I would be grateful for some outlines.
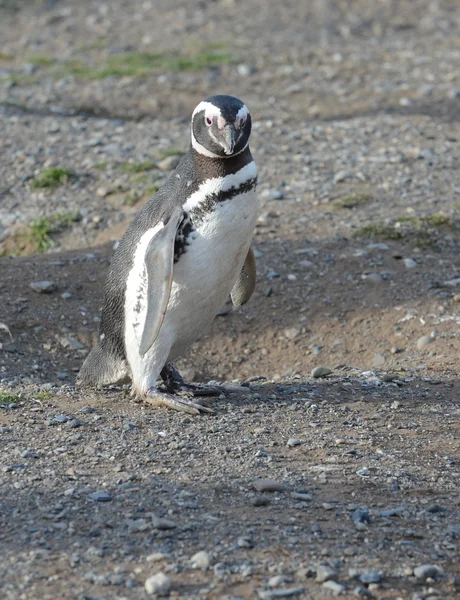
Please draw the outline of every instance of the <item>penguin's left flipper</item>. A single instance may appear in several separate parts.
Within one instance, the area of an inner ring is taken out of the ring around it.
[[[172,394],[159,392],[156,390],[149,391],[144,398],[145,401],[155,406],[164,406],[179,411],[197,415],[203,412],[214,413],[213,410],[194,401]]]
[[[174,246],[178,225],[182,215],[182,211],[176,211],[169,220],[152,238],[147,247],[144,258],[145,271],[147,280],[146,299],[147,305],[144,324],[139,345],[139,352],[141,356],[145,355],[156,340],[163,322],[169,300],[172,283],[174,259]]]
[[[235,306],[240,306],[246,303],[250,298],[255,289],[256,279],[256,263],[254,253],[250,247],[241,271],[237,280],[231,292],[231,297],[232,301]]]

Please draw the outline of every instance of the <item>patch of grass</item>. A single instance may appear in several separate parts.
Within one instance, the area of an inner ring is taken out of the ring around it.
[[[141,173],[158,167],[153,161],[148,160],[140,163],[133,163],[129,162],[123,163],[120,166],[122,170],[128,173]]]
[[[22,400],[21,399],[20,397],[15,395],[4,393],[0,393],[0,404],[7,404],[18,403]]]
[[[49,400],[53,398],[54,396],[52,393],[48,392],[39,392],[35,394],[34,393],[35,398],[43,400]]]
[[[147,174],[143,173],[136,173],[130,177],[130,182],[135,185],[141,185],[146,184],[149,182],[149,178]]]
[[[65,168],[51,167],[42,170],[41,173],[32,180],[32,187],[37,188],[56,188],[61,185],[65,184],[71,176],[71,172]]]
[[[116,54],[108,57],[105,63],[101,66],[90,66],[78,60],[72,60],[64,62],[56,72],[57,76],[71,75],[77,78],[91,80],[126,76],[140,78],[149,76],[153,71],[158,70],[173,72],[196,71],[221,66],[219,65],[234,63],[234,58],[221,48],[203,48],[196,50],[185,56],[177,54],[138,52]]]
[[[52,248],[55,244],[50,234],[61,232],[72,222],[79,220],[80,216],[79,213],[58,213],[50,217],[39,217],[33,220],[29,225],[27,231],[23,233],[23,238],[26,243],[31,245],[37,252],[42,253]]]
[[[41,66],[47,66],[51,65],[55,63],[54,59],[47,55],[42,54],[38,54],[34,55],[28,56],[26,61],[34,65]]]
[[[179,149],[175,148],[170,148],[162,150],[159,153],[161,157],[162,158],[166,158],[172,156],[180,156],[185,154],[185,152]]]
[[[104,170],[107,168],[108,164],[107,162],[101,162],[94,165],[93,164],[93,168],[100,170]]]
[[[366,204],[372,201],[373,197],[369,194],[353,192],[342,197],[335,199],[332,204],[336,208],[350,209],[359,206]]]
[[[226,64],[230,64],[235,61],[230,54],[221,50],[204,50],[194,55],[191,55],[187,57],[168,58],[165,62],[164,67],[172,71],[197,71],[209,68],[217,67]]]
[[[395,229],[394,225],[387,224],[383,223],[376,223],[374,224],[369,224],[359,228],[354,233],[354,237],[361,237],[366,238],[372,240],[399,240],[403,238],[403,232]]]
[[[373,240],[399,240],[406,239],[412,241],[421,247],[435,246],[445,233],[458,236],[460,232],[460,223],[441,212],[421,216],[411,215],[404,215],[400,217],[393,222],[387,223],[380,222],[367,224],[354,232],[354,237],[361,237]]]

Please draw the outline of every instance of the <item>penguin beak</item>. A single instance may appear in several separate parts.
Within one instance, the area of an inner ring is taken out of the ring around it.
[[[223,140],[221,143],[224,150],[225,154],[229,155],[233,154],[234,149],[239,137],[239,132],[235,129],[234,125],[226,124],[223,130]]]

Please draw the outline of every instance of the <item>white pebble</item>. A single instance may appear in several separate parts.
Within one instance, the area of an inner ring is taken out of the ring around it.
[[[206,570],[210,565],[210,558],[209,554],[205,551],[199,551],[190,558],[191,563],[193,568]]]
[[[160,572],[148,578],[145,582],[144,587],[148,594],[152,595],[156,595],[161,597],[168,596],[170,592],[172,584],[170,578],[166,575],[164,573]]]

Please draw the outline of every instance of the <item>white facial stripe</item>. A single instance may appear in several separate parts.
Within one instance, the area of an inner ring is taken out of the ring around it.
[[[225,177],[208,179],[200,185],[197,191],[190,196],[183,207],[185,211],[189,212],[198,206],[206,196],[223,191],[227,191],[233,188],[237,188],[247,181],[253,179],[257,176],[257,169],[254,161],[252,161],[234,174],[226,175]]]
[[[196,114],[202,111],[205,111],[205,116],[214,117],[214,116],[218,117],[222,117],[220,109],[216,106],[211,103],[202,100],[194,110],[192,116],[192,121]]]
[[[249,114],[246,105],[243,105],[239,110],[236,116],[236,119],[241,119],[245,120]]]

